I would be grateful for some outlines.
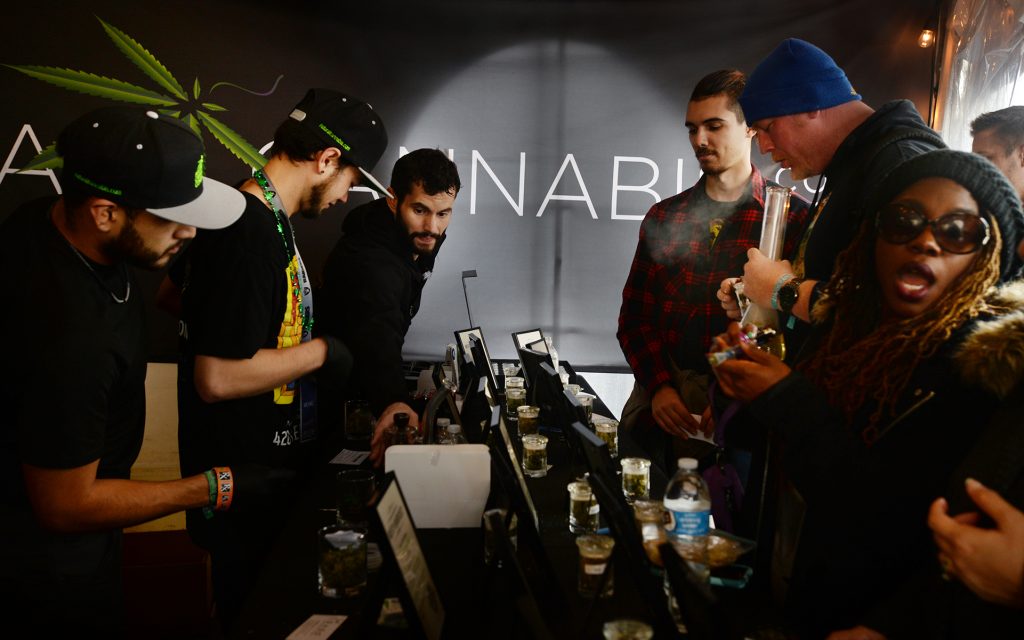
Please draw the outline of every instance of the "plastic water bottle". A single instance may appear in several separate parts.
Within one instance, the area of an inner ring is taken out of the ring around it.
[[[449,444],[448,439],[448,428],[450,424],[450,419],[446,418],[437,418],[435,424],[435,444]]]
[[[461,426],[458,424],[450,424],[447,428],[447,436],[445,444],[457,445],[460,444],[468,444],[468,441],[461,431]]]
[[[670,540],[680,556],[684,558],[697,576],[705,582],[709,579],[707,540],[709,529],[711,503],[708,488],[702,476],[697,472],[698,462],[692,458],[681,458],[678,462],[678,469],[667,487],[663,502],[670,515],[670,522],[666,527]]]

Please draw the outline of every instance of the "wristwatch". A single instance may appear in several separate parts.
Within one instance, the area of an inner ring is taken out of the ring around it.
[[[804,279],[796,278],[791,278],[782,285],[778,292],[777,299],[779,310],[785,313],[792,313],[792,310],[799,298],[799,288]]]

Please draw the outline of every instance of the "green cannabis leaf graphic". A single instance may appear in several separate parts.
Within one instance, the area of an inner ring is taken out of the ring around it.
[[[201,138],[203,127],[234,155],[253,168],[261,168],[267,161],[253,145],[221,121],[211,116],[209,112],[226,112],[226,108],[217,104],[200,100],[201,86],[198,77],[194,80],[191,99],[181,84],[157,58],[135,40],[119,29],[96,17],[107,35],[123,54],[166,93],[152,90],[119,80],[86,72],[63,68],[32,65],[3,65],[26,75],[62,88],[94,96],[153,107],[166,115],[182,120]],[[52,143],[28,163],[21,171],[62,167],[62,160],[57,154]],[[230,83],[216,83],[215,87]]]

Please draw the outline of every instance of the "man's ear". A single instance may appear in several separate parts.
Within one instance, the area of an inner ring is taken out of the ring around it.
[[[1017,154],[1018,161],[1023,168],[1024,166],[1024,145],[1020,145],[1017,150]]]
[[[91,219],[97,230],[103,233],[110,233],[118,223],[119,217],[125,215],[118,204],[112,201],[103,198],[93,197],[88,200],[87,206]]]
[[[333,147],[328,147],[317,153],[316,157],[317,165],[316,169],[321,175],[328,171],[333,161],[340,159],[341,155],[340,149]]]
[[[397,211],[398,203],[394,188],[390,186],[386,189],[389,195],[385,199],[387,205],[393,214],[397,215]]]

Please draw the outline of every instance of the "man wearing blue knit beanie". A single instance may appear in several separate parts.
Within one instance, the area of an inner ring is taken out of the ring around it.
[[[888,102],[876,110],[865,104],[843,71],[826,52],[806,41],[792,38],[785,40],[760,63],[750,75],[740,101],[748,123],[756,132],[760,150],[799,180],[820,175],[812,205],[811,222],[796,253],[789,260],[773,262],[756,249],[749,250],[743,276],[744,294],[757,304],[788,313],[787,328],[794,329],[798,319],[807,323],[815,299],[831,275],[835,257],[848,245],[866,212],[861,211],[865,194],[903,160],[945,145],[936,133],[926,125],[910,100]],[[723,281],[718,297],[731,318],[740,318],[733,293],[734,277]],[[795,344],[788,344],[788,351],[796,353]]]

